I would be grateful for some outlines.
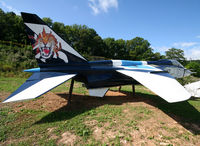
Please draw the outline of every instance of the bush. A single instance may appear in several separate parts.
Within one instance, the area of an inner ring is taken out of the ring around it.
[[[4,72],[12,71],[12,66],[7,64],[4,65],[3,64],[1,70]]]
[[[200,63],[196,61],[193,61],[189,62],[186,66],[186,68],[191,70],[191,71],[195,73],[193,75],[197,77],[200,77]]]

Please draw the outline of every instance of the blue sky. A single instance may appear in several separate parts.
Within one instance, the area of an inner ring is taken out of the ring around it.
[[[66,25],[79,24],[84,24],[95,29],[102,38],[111,37],[117,39],[121,38],[127,40],[134,38],[137,36],[142,37],[150,42],[151,46],[155,52],[159,52],[162,54],[168,49],[173,47],[183,49],[185,53],[185,57],[189,59],[200,59],[200,0],[56,0],[7,0],[0,0],[0,7],[5,11],[14,11],[15,13],[20,15],[20,11],[34,13],[41,17],[50,17],[54,21],[62,22]]]

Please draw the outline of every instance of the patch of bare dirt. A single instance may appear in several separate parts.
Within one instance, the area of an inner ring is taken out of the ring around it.
[[[4,105],[5,107],[5,105],[10,106],[16,111],[20,111],[22,109],[28,109],[43,110],[52,112],[53,111],[60,109],[62,107],[67,105],[67,100],[63,98],[62,98],[56,94],[55,94],[52,92],[48,92],[38,99],[26,101],[20,102],[9,103],[5,103]],[[2,96],[7,96],[6,94]],[[3,104],[2,105],[3,107]]]
[[[59,139],[57,143],[60,144],[70,145],[74,145],[76,141],[80,139],[79,137],[67,131],[68,132],[64,132],[62,135],[62,138],[60,140]]]
[[[145,102],[142,100],[146,100],[146,102],[151,102],[150,100],[136,97],[131,97],[133,96],[132,94],[128,95],[124,93],[111,91],[108,91],[105,97],[102,98],[94,97],[87,96],[73,93],[72,100],[72,104],[70,105],[70,109],[80,109],[80,107],[85,108],[92,108],[106,104],[115,104],[120,105],[131,102],[135,102],[139,105],[141,102],[139,101]],[[48,92],[38,99],[11,103],[0,104],[0,108],[2,106],[7,106],[12,107],[15,111],[19,111],[22,109],[29,109],[42,110],[49,111],[51,112],[62,108],[67,106],[68,102],[67,98],[68,98],[69,95],[65,93],[58,93]],[[0,100],[2,101],[7,98],[10,94],[8,93],[0,93]]]
[[[104,142],[108,142],[110,138],[111,139],[114,139],[118,132],[110,130],[105,130],[105,128],[103,127],[99,127],[95,126],[93,130],[93,134],[96,140],[101,140],[104,144]]]
[[[59,137],[57,135],[53,134],[53,132],[55,128],[55,127],[51,128],[48,128],[47,130],[49,137],[49,139],[58,139]]]
[[[98,124],[98,121],[94,120],[90,120],[85,122],[86,125],[92,127],[90,126],[94,126]]]
[[[126,94],[121,92],[109,91],[106,93],[106,96],[124,96],[124,97],[128,95]]]

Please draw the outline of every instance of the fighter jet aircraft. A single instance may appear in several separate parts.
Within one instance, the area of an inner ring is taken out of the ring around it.
[[[182,101],[189,99],[191,96],[182,85],[178,83],[175,79],[189,75],[191,72],[183,67],[180,63],[174,60],[145,61],[112,60],[94,61],[88,61],[69,45],[58,35],[41,19],[36,14],[21,13],[27,32],[29,38],[31,42],[33,49],[39,68],[36,68],[25,70],[25,72],[33,73],[31,77],[4,101],[4,103],[9,102],[31,99],[38,97],[54,88],[70,79],[72,79],[70,91],[70,96],[74,81],[83,82],[88,90],[91,96],[103,97],[110,87],[116,86],[142,84],[156,94],[170,103]]]

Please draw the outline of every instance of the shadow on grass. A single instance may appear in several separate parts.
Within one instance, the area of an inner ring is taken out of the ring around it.
[[[121,105],[128,102],[144,102],[148,104],[158,108],[175,120],[184,127],[190,131],[194,134],[200,134],[200,112],[195,108],[187,101],[176,103],[169,103],[159,97],[155,95],[140,93],[138,93],[133,97],[131,92],[120,91],[126,95],[124,96],[105,96],[104,98],[100,98],[82,95],[73,95],[72,98],[71,104],[69,105],[64,106],[57,110],[44,117],[39,121],[34,124],[36,124],[47,123],[70,119],[78,115],[95,108],[105,104],[112,105]],[[68,94],[56,94],[58,95],[63,98],[69,97],[68,96]]]

